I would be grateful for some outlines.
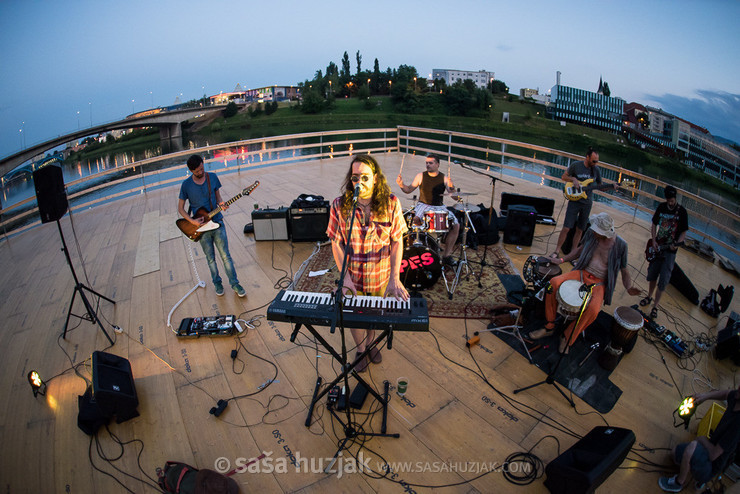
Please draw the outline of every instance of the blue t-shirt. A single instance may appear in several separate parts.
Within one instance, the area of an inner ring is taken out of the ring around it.
[[[186,200],[189,202],[189,212],[191,216],[201,208],[209,212],[218,207],[215,191],[221,188],[221,183],[217,175],[212,173],[207,173],[210,180],[210,201],[208,190],[208,179],[201,186],[195,183],[192,175],[182,182],[179,194],[179,199]],[[218,222],[223,218],[221,211],[211,219]]]
[[[601,175],[598,166],[587,167],[583,161],[578,161],[570,164],[569,168],[567,170],[568,176],[575,177],[581,182],[590,179],[594,179],[593,185],[602,183]],[[593,190],[587,190],[586,192],[587,198],[577,201],[586,204],[591,204],[593,200]]]

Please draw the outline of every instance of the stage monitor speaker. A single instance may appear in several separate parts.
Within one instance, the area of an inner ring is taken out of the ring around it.
[[[547,477],[544,484],[553,494],[564,494],[591,493],[607,479],[626,457],[635,441],[635,434],[629,429],[601,426],[597,426],[570,448],[548,464],[545,470]]]
[[[730,357],[736,362],[740,361],[740,317],[737,313],[732,312],[724,329],[720,330],[715,348],[715,357],[719,360]]]
[[[326,205],[321,207],[299,208],[290,208],[290,226],[293,242],[307,241],[324,241],[328,240],[326,233],[329,220],[329,212],[328,201]]]
[[[124,358],[111,354],[99,351],[95,351],[92,356],[92,388],[93,398],[102,414],[107,417],[116,416],[117,424],[138,416],[138,400],[131,368],[129,361]]]
[[[64,184],[62,169],[60,165],[56,163],[50,163],[34,171],[33,176],[38,207],[42,223],[54,222],[64,216],[68,208],[68,202]]]
[[[538,215],[548,217],[552,217],[554,212],[555,202],[554,200],[543,197],[537,197],[503,192],[501,195],[501,199],[499,209],[501,211],[507,210],[514,205],[522,205],[534,207]]]
[[[508,210],[503,242],[507,244],[512,244],[524,246],[532,246],[537,215],[535,208],[531,206],[511,205]]]
[[[252,211],[252,218],[254,237],[255,241],[272,240],[289,240],[288,221],[288,208],[280,208],[278,209],[272,209],[256,210]]]

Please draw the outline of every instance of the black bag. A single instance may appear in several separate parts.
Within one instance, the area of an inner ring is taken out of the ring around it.
[[[711,289],[709,293],[701,302],[700,306],[703,311],[709,315],[716,318],[720,314],[719,306],[717,302],[717,292],[715,289]]]
[[[320,195],[300,194],[291,204],[291,209],[298,208],[302,208],[329,207],[328,201],[324,201],[324,197]]]
[[[104,415],[93,398],[92,393],[92,387],[90,385],[82,396],[78,396],[78,426],[82,431],[91,436],[95,435],[100,427],[108,424],[112,417]]]
[[[208,469],[199,470],[184,463],[167,461],[163,469],[157,469],[158,485],[165,493],[188,494],[235,494],[239,492],[238,486],[234,480],[219,473]]]

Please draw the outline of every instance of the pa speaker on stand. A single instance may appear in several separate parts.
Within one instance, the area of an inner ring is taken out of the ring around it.
[[[52,222],[61,219],[67,211],[68,207],[68,201],[64,185],[62,169],[60,165],[56,163],[51,163],[43,166],[33,172],[33,177],[39,212],[42,223]]]

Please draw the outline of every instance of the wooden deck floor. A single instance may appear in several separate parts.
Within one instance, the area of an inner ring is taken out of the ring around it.
[[[575,410],[549,385],[513,396],[512,390],[544,379],[544,373],[495,337],[485,335],[483,347],[465,348],[466,336],[486,327],[487,321],[432,318],[429,333],[396,332],[393,347],[366,377],[378,387],[403,375],[411,381],[404,401],[392,394],[387,427],[401,438],[374,438],[351,445],[351,454],[361,453],[376,473],[384,460],[397,464],[391,479],[379,479],[377,473],[326,474],[310,470],[335,452],[341,432],[321,403],[310,428],[303,426],[317,374],[333,380],[338,367],[304,335],[290,343],[291,326],[261,319],[242,338],[178,339],[166,325],[169,311],[197,282],[190,259],[190,247],[199,276],[208,284],[188,296],[172,316],[174,326],[184,317],[240,313],[245,320],[262,314],[285,281],[312,252],[313,243],[259,242],[241,232],[256,202],[262,208],[287,205],[302,192],[334,198],[349,162],[348,158],[281,166],[222,176],[224,199],[233,196],[257,179],[262,183],[251,197],[236,202],[226,214],[231,252],[248,298],[242,300],[228,290],[223,298],[215,295],[202,251],[171,227],[176,217],[176,187],[73,214],[60,220],[80,281],[116,301],[115,306],[103,301],[98,310],[116,344],[112,348],[98,327],[73,319],[66,341],[60,338],[74,285],[55,224],[46,224],[0,242],[3,330],[0,393],[6,400],[0,407],[0,478],[6,493],[126,493],[114,478],[94,470],[87,455],[92,440],[77,427],[78,401],[91,377],[91,352],[104,349],[130,360],[140,401],[138,418],[110,426],[110,432],[127,443],[114,467],[142,479],[136,456],[143,446],[139,463],[150,476],[168,460],[182,461],[202,469],[219,467],[267,453],[276,470],[236,474],[242,492],[380,492],[429,491],[428,486],[452,485],[441,492],[512,492],[516,490],[499,472],[478,476],[513,453],[530,450],[546,463],[576,442],[576,437],[603,423],[633,429],[645,459],[667,465],[667,448],[694,435],[698,420],[687,430],[672,427],[672,415],[681,395],[737,385],[734,365],[701,352],[685,362],[641,339],[610,377],[624,391],[613,410],[602,417],[577,397]],[[717,334],[717,322],[668,287],[659,321],[686,339]],[[646,289],[643,249],[649,226],[626,213],[611,210],[620,235],[630,243],[630,269],[638,285]],[[651,467],[627,461],[602,486],[598,492],[656,492],[659,474]],[[677,259],[702,296],[720,283],[734,285],[738,279],[683,249]],[[520,272],[527,255],[552,252],[559,227],[538,225],[532,248],[502,244]],[[501,191],[556,198],[556,217],[564,204],[560,192],[508,177],[517,187],[498,184],[494,204],[498,205]],[[453,178],[463,191],[478,193],[471,203],[490,203],[491,185],[477,175],[453,169]],[[101,460],[92,443],[94,466],[111,474],[133,492],[155,492]],[[394,184],[401,156],[386,153],[378,158],[405,206],[412,203]],[[379,431],[381,418],[369,400],[356,418],[365,431]],[[46,395],[34,398],[25,377],[34,368],[49,382]],[[121,448],[104,429],[99,434],[101,451],[112,459],[121,454]],[[406,181],[423,168],[422,158],[406,157],[404,168]],[[637,302],[618,283],[612,308]],[[247,395],[231,402],[219,419],[208,413],[218,400]],[[280,467],[291,456],[306,459],[303,473]],[[543,477],[520,491],[544,492]],[[344,453],[345,467],[350,470],[350,453]],[[275,382],[260,393],[260,387],[275,377]],[[122,334],[112,332],[111,325],[122,327]],[[740,310],[737,296],[730,310]],[[594,213],[606,208],[597,202]],[[74,312],[83,312],[78,300]],[[229,355],[238,348],[236,361]]]

